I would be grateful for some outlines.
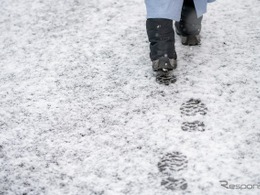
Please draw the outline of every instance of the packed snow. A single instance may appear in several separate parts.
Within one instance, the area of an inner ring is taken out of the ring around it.
[[[208,5],[208,12],[203,18],[202,41],[201,46],[189,47],[181,45],[180,38],[176,36],[176,48],[178,56],[178,67],[175,72],[177,83],[168,86],[160,85],[155,81],[149,57],[149,46],[145,28],[146,12],[144,2],[139,0],[124,1],[104,0],[0,0],[0,175],[0,195],[7,195],[165,195],[180,194],[203,195],[229,195],[260,194],[260,25],[260,0],[220,0]],[[168,189],[161,183],[165,176],[158,168],[158,162],[168,153],[181,153],[187,161],[181,173],[176,173],[173,177],[184,178],[187,183],[187,189]],[[205,105],[208,114],[190,116],[181,114],[181,106],[191,99],[199,99]],[[201,121],[206,126],[204,131],[184,131],[182,125],[193,121]],[[248,189],[228,189],[220,185],[222,180],[232,184],[242,185]]]

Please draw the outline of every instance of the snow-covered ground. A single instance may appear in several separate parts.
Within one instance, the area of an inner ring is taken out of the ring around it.
[[[179,37],[176,37],[176,47],[178,55],[177,82],[169,86],[163,86],[156,83],[152,73],[145,27],[145,9],[144,2],[140,0],[122,1],[106,0],[0,0],[0,7],[0,195],[36,195],[40,194],[57,195],[61,194],[82,195],[165,195],[175,194],[216,195],[260,194],[260,189],[227,189],[221,185],[220,180],[225,180],[230,184],[260,184],[260,37],[260,0],[221,0],[209,5],[208,12],[203,19],[202,45],[198,47],[186,47],[181,45]],[[178,189],[174,191],[166,188],[161,182],[165,176],[158,168],[158,164],[166,153],[181,153],[187,161],[181,173],[173,173],[173,177],[186,179],[188,186],[185,190]],[[185,116],[181,112],[182,105],[192,98],[200,99],[208,110],[206,115]],[[205,131],[182,131],[183,123],[197,120],[205,124]]]

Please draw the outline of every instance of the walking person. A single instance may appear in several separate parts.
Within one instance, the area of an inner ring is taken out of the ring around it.
[[[171,74],[172,70],[177,67],[177,55],[175,49],[175,35],[173,25],[173,20],[175,21],[175,25],[176,33],[181,36],[182,44],[191,46],[200,44],[200,35],[202,18],[204,13],[206,13],[207,3],[215,1],[216,0],[145,0],[147,12],[147,18],[146,25],[147,33],[150,44],[150,58],[152,62],[152,67],[155,72],[157,72],[157,82],[167,84],[175,82],[176,80]]]

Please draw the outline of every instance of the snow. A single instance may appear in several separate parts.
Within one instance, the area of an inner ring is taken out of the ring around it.
[[[245,1],[220,0],[209,5],[208,12],[203,18],[202,45],[197,47],[186,47],[181,45],[180,39],[176,36],[176,48],[178,55],[177,82],[169,86],[158,85],[154,78],[149,57],[149,50],[145,27],[145,7],[143,1],[88,0],[22,0],[0,0],[0,180],[0,195],[21,194],[48,194],[121,195],[125,194],[138,195],[203,194],[260,194],[260,189],[226,189],[220,185],[220,180],[225,180],[232,184],[259,184],[260,180],[260,131],[259,85],[260,81],[260,26],[260,0]],[[188,190],[171,191],[161,186],[162,175],[156,166],[161,158],[166,152],[179,151],[188,157],[188,168],[181,176],[187,180]],[[191,98],[201,99],[207,106],[209,112],[204,116],[185,117],[181,115],[180,106]],[[201,120],[206,124],[206,132],[185,132],[181,130],[182,121]]]

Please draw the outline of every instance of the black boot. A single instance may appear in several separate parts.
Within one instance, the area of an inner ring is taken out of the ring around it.
[[[183,45],[196,45],[200,44],[200,35],[201,28],[202,16],[198,18],[196,12],[195,6],[193,0],[184,0],[181,16],[180,22],[175,22],[176,32],[177,34],[181,36]]]
[[[159,19],[147,19],[146,24],[147,32],[150,44],[150,57],[152,61],[153,70],[156,71],[162,71],[160,70],[169,71],[175,69],[177,65],[177,60],[176,62],[177,56],[175,50],[175,45],[174,47],[175,40],[174,35],[173,24],[172,20],[168,19],[161,19],[157,18]]]

